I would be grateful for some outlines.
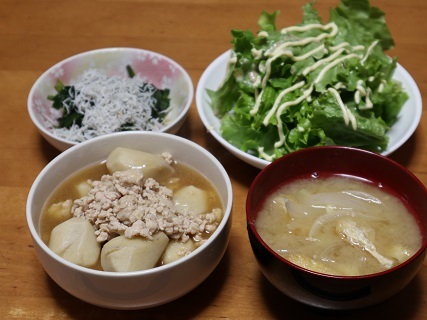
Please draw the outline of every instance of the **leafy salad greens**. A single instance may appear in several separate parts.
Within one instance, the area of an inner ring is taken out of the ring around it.
[[[270,14],[263,11],[258,22],[260,29],[256,35],[250,31],[232,30],[233,47],[226,77],[218,90],[207,90],[213,110],[221,120],[220,131],[222,137],[238,148],[252,155],[271,161],[301,148],[326,145],[340,145],[356,147],[381,153],[387,148],[388,140],[386,133],[396,121],[398,114],[408,97],[400,83],[392,79],[397,59],[386,56],[385,51],[393,47],[394,43],[385,21],[385,14],[377,7],[371,7],[368,0],[344,0],[335,8],[330,10],[329,22],[324,25],[312,2],[303,6],[303,18],[301,24],[277,30],[276,21],[279,11]]]

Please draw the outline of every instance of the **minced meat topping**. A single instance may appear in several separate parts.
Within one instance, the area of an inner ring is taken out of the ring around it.
[[[88,195],[74,201],[72,209],[73,216],[84,218],[90,221],[94,227],[98,242],[105,242],[119,235],[123,235],[128,238],[139,236],[149,239],[158,231],[163,231],[169,238],[186,242],[191,236],[196,240],[202,240],[203,233],[215,231],[218,223],[216,219],[219,209],[215,209],[209,213],[199,215],[195,217],[185,213],[177,212],[173,200],[173,192],[168,187],[162,186],[155,180],[151,178],[145,178],[141,172],[136,170],[117,171],[111,175],[103,175],[100,181],[91,181],[92,187]]]

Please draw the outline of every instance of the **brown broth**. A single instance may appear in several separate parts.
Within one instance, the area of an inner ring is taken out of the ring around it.
[[[80,183],[90,180],[100,180],[101,176],[109,173],[104,160],[104,162],[96,163],[80,170],[69,177],[60,185],[56,188],[47,201],[44,206],[40,221],[39,228],[42,240],[48,245],[51,232],[59,223],[55,220],[50,218],[47,212],[52,205],[63,202],[69,199],[74,200],[80,197],[76,187]],[[222,202],[216,189],[209,180],[195,169],[185,164],[177,162],[173,166],[176,172],[171,176],[158,177],[157,180],[160,184],[167,187],[173,191],[175,191],[183,187],[191,185],[203,190],[207,193],[209,211],[215,208],[223,208]],[[208,239],[211,234],[205,233],[203,238]],[[100,264],[93,268],[101,270]],[[158,265],[162,265],[162,261],[159,261]]]

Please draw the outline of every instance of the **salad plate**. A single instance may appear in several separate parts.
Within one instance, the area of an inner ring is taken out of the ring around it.
[[[272,162],[249,154],[241,150],[234,146],[222,137],[220,131],[220,120],[214,113],[211,107],[211,102],[206,89],[216,90],[220,87],[226,75],[231,51],[226,51],[214,60],[206,69],[203,73],[198,83],[196,91],[196,103],[198,112],[202,122],[210,134],[224,147],[235,156],[247,163],[257,168],[262,169]],[[403,88],[408,94],[409,98],[403,106],[399,114],[397,121],[387,133],[389,140],[388,148],[380,154],[387,156],[403,145],[412,135],[415,131],[420,121],[422,112],[422,101],[419,89],[413,78],[398,62],[392,79],[401,82]]]

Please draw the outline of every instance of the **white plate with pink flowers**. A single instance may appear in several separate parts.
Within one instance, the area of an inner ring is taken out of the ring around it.
[[[169,89],[170,107],[166,116],[162,121],[162,126],[158,131],[175,134],[184,123],[193,99],[194,88],[190,77],[184,68],[172,59],[156,52],[135,48],[117,47],[119,48],[110,48],[98,49],[77,54],[55,64],[41,75],[36,81],[30,91],[27,102],[29,115],[43,137],[56,148],[62,151],[80,142],[56,136],[53,129],[57,124],[57,119],[61,116],[61,112],[52,107],[52,101],[47,97],[56,94],[55,86],[58,80],[65,85],[73,84],[86,70],[98,70],[107,76],[129,77],[129,71],[126,67],[130,66],[134,75],[144,82],[149,83],[160,89]]]

